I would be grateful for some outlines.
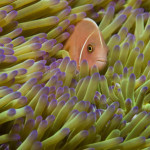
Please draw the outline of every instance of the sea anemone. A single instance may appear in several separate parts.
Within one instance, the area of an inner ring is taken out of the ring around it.
[[[68,149],[88,150],[117,149],[125,150],[134,149],[149,149],[150,145],[150,57],[149,53],[150,41],[150,17],[149,12],[150,6],[150,2],[145,0],[89,0],[85,1],[77,0],[2,0],[0,2],[0,149],[20,150],[61,149],[63,150]],[[77,23],[86,17],[93,19],[97,24],[109,49],[107,67],[100,73],[96,65],[89,68],[87,60],[83,60],[78,71],[76,62],[69,57],[69,53],[63,47],[66,41],[72,33]]]

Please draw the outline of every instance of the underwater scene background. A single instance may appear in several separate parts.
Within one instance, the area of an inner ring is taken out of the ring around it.
[[[90,150],[149,150],[150,148],[150,13],[150,0],[47,0],[0,0],[0,149],[5,150]],[[87,60],[83,60],[78,71],[75,61],[70,59],[69,54],[63,47],[63,46],[73,31],[77,23],[87,17],[93,19],[97,24],[109,49],[107,65],[103,71],[99,71],[96,65],[89,69]]]

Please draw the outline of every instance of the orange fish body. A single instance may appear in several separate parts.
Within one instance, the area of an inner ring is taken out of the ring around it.
[[[70,55],[71,59],[76,61],[77,63],[78,69],[80,65],[82,60],[87,60],[90,68],[94,65],[95,65],[99,68],[100,72],[106,65],[107,61],[107,57],[108,49],[103,38],[98,26],[97,25],[93,20],[89,18],[84,18],[86,19],[81,20],[76,26],[72,34],[65,44],[64,49],[68,50]]]

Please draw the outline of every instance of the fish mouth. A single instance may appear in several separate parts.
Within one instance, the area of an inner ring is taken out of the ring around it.
[[[98,59],[100,60],[96,60],[96,64],[99,70],[100,71],[104,69],[107,63],[107,60],[105,59]]]
[[[105,59],[98,59],[97,62],[100,62],[107,63],[107,60]]]

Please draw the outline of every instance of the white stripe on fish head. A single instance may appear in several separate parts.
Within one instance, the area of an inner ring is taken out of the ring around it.
[[[84,43],[81,49],[80,55],[79,58],[79,67],[81,63],[81,60],[84,48],[88,40],[92,35],[95,31],[93,31],[87,38]]]

